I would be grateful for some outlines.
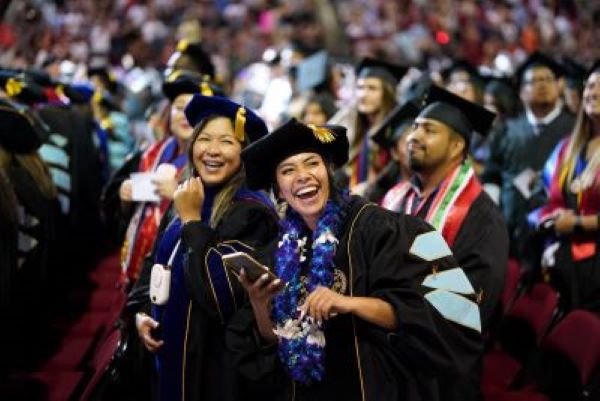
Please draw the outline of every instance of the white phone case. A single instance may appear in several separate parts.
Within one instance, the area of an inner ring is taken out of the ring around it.
[[[156,305],[165,305],[169,299],[171,280],[171,270],[170,266],[172,266],[176,255],[180,245],[181,241],[178,241],[172,252],[167,265],[155,264],[152,268],[150,280],[150,287],[149,294],[151,302]]]
[[[156,305],[162,305],[166,304],[169,298],[170,287],[171,277],[171,271],[163,265],[159,264],[155,264],[152,269],[150,281],[150,298],[152,303]]]

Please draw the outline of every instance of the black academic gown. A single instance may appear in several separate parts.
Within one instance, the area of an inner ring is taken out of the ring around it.
[[[187,334],[185,362],[185,401],[230,401],[247,399],[238,375],[233,368],[230,355],[225,348],[225,329],[229,320],[229,316],[222,316],[216,302],[210,280],[207,276],[207,255],[210,249],[233,240],[250,249],[263,246],[276,237],[278,230],[277,217],[274,211],[256,200],[235,200],[214,230],[201,222],[191,222],[183,226],[182,237],[183,243],[188,249],[187,263],[184,269],[186,287],[191,298],[191,307],[189,313],[189,328]],[[144,263],[140,277],[129,296],[128,306],[131,312],[149,308],[148,288],[152,263]],[[241,307],[246,292],[234,277],[230,275],[229,280],[234,297]]]
[[[572,114],[563,109],[560,114],[537,135],[524,113],[514,119],[507,120],[505,133],[499,139],[491,150],[489,159],[483,174],[485,183],[493,183],[501,186],[501,206],[509,231],[511,241],[521,240],[526,226],[526,214],[534,205],[530,205],[513,184],[513,180],[526,168],[530,168],[536,171],[541,171],[547,159],[560,141],[571,133],[575,120]],[[516,250],[517,256],[523,252]]]
[[[432,265],[418,260],[408,252],[416,235],[433,230],[427,224],[411,216],[399,215],[370,204],[359,213],[365,204],[361,198],[352,198],[335,259],[336,267],[345,272],[348,284],[345,295],[376,297],[383,299],[393,306],[398,324],[397,331],[388,331],[350,315],[339,315],[329,320],[325,326],[326,346],[326,375],[321,383],[305,386],[292,382],[284,371],[278,358],[276,345],[265,346],[258,335],[251,307],[247,305],[234,316],[228,328],[227,341],[236,365],[247,380],[254,383],[255,399],[284,400],[290,399],[315,401],[322,400],[420,400],[437,401],[445,390],[440,387],[441,379],[450,380],[458,374],[470,371],[476,363],[482,348],[479,333],[446,320],[423,296],[428,290],[420,285],[425,276],[432,273]],[[454,258],[448,257],[435,262],[441,270],[455,266]],[[275,242],[267,254],[274,255]],[[273,265],[272,257],[265,262]]]

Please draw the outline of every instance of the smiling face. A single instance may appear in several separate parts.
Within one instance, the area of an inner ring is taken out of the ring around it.
[[[213,186],[222,184],[229,180],[241,167],[241,156],[242,145],[235,137],[232,123],[230,119],[223,117],[216,117],[207,122],[198,134],[192,145],[192,160],[196,171],[199,175],[203,183],[208,186]]]
[[[327,167],[323,159],[320,154],[309,152],[296,154],[285,159],[276,167],[276,178],[279,197],[286,201],[290,207],[298,213],[312,230],[316,229],[316,224],[321,214],[324,210],[330,195],[330,185]]]
[[[192,98],[193,94],[183,94],[176,97],[171,104],[170,115],[170,127],[171,131],[175,137],[181,140],[187,140],[191,138],[193,134],[193,128],[189,124],[184,112],[186,106]]]
[[[420,117],[415,120],[411,131],[407,134],[407,145],[409,164],[411,169],[417,172],[430,173],[454,161],[461,155],[464,148],[464,141],[457,135],[452,135],[451,130],[444,124],[436,120]]]

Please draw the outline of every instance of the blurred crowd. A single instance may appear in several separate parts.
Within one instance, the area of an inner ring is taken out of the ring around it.
[[[178,186],[192,175],[204,179],[190,149],[213,116],[187,105],[204,102],[230,121],[228,130],[246,147],[251,127],[264,134],[294,118],[312,128],[329,124],[342,126],[349,142],[349,160],[330,177],[339,186],[395,212],[418,216],[440,230],[478,292],[488,344],[508,307],[500,301],[509,258],[522,269],[519,283],[523,291],[544,283],[560,294],[561,314],[584,308],[598,314],[600,287],[599,218],[600,150],[600,2],[568,0],[435,0],[295,0],[188,1],[184,0],[30,0],[0,2],[0,177],[0,311],[18,328],[5,336],[14,342],[19,330],[31,330],[33,322],[24,318],[37,309],[50,318],[52,308],[66,306],[59,296],[45,304],[45,296],[54,291],[65,294],[77,287],[83,271],[111,252],[120,251],[121,260],[118,290],[129,295],[129,308],[123,308],[123,319],[131,328],[130,341],[137,341],[136,315],[149,308],[148,283],[153,263],[167,252],[158,245],[181,211],[173,203]],[[444,133],[463,147],[457,153],[428,138],[430,127],[424,118],[448,125]],[[212,196],[218,210],[222,183],[241,185],[245,177],[236,173],[218,184]],[[471,217],[452,215],[452,208],[465,201]],[[144,173],[153,193],[138,193]],[[209,210],[201,203],[203,219],[221,219]],[[431,111],[436,101],[447,107]],[[452,189],[456,196],[442,199]],[[204,168],[218,170],[220,163]]]

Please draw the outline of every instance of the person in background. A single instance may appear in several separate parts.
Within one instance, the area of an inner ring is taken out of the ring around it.
[[[125,179],[120,186],[119,195],[125,216],[131,213],[122,250],[122,267],[124,275],[130,285],[138,279],[143,261],[151,250],[155,239],[159,223],[173,198],[174,193],[181,178],[186,165],[188,144],[193,131],[184,114],[184,109],[195,93],[200,93],[203,89],[206,94],[212,94],[212,89],[208,86],[202,86],[203,80],[196,74],[192,74],[175,71],[163,85],[163,91],[170,101],[169,127],[171,135],[149,147],[142,156],[138,168],[138,172],[152,172],[157,173],[153,181],[160,201],[134,201],[133,196],[132,179]]]
[[[371,136],[372,132],[383,120],[396,105],[396,88],[401,78],[408,71],[406,67],[391,64],[378,60],[367,58],[361,61],[356,70],[357,74],[356,87],[356,105],[349,109],[342,109],[331,118],[329,123],[343,125],[349,128],[350,151],[348,165],[344,168],[350,190],[358,194],[364,194],[368,186],[373,184],[378,174],[388,161],[388,155],[372,142]]]
[[[561,140],[571,132],[575,119],[563,106],[560,96],[563,70],[555,61],[542,53],[537,52],[530,55],[517,70],[516,75],[521,100],[525,109],[517,118],[507,120],[505,133],[491,152],[483,173],[487,185],[500,195],[500,203],[508,228],[511,241],[511,256],[521,259],[524,255],[528,235],[526,213],[535,207],[536,197],[532,196],[539,185],[539,174],[552,151]]]
[[[539,211],[536,223],[553,240],[547,242],[543,265],[550,270],[552,282],[561,294],[560,300],[566,311],[577,309],[587,309],[600,314],[600,257],[598,235],[600,228],[600,62],[597,62],[590,71],[583,90],[582,106],[578,114],[573,133],[559,144],[548,162],[545,171],[549,179],[548,183],[549,201]]]
[[[195,95],[186,109],[186,115],[194,131],[187,156],[194,174],[177,188],[175,193],[172,214],[164,217],[151,260],[156,263],[170,266],[171,278],[168,301],[164,304],[150,306],[149,288],[151,264],[147,264],[140,279],[129,296],[129,311],[138,310],[136,321],[138,333],[146,349],[155,354],[157,381],[155,391],[157,400],[250,400],[231,363],[231,357],[224,345],[224,331],[237,306],[243,304],[244,292],[237,280],[226,271],[221,260],[221,255],[265,245],[275,237],[278,229],[276,212],[266,194],[248,190],[245,184],[245,175],[240,156],[243,147],[268,133],[264,122],[252,111],[225,98]],[[152,330],[160,327],[160,335]]]
[[[418,115],[419,109],[412,101],[408,101],[395,107],[386,118],[377,131],[373,134],[373,139],[381,148],[386,149],[390,152],[391,160],[379,176],[375,184],[368,189],[366,197],[370,200],[378,204],[382,202],[391,189],[400,183],[408,181],[412,173],[408,162],[407,147],[407,134],[411,129],[415,117]]]
[[[249,301],[233,318],[227,330],[227,344],[241,373],[260,387],[262,399],[330,400],[334,399],[353,400],[369,399],[386,400],[436,400],[444,389],[438,386],[441,381],[456,373],[470,370],[480,353],[479,316],[478,306],[467,297],[453,294],[458,289],[449,283],[443,289],[430,282],[434,274],[459,274],[468,288],[469,281],[458,267],[442,237],[426,223],[411,216],[394,214],[336,187],[332,182],[333,170],[347,162],[349,145],[344,126],[309,127],[293,119],[245,149],[242,154],[251,188],[271,189],[288,206],[278,238],[265,249],[256,251],[278,278],[270,281],[267,273],[253,282],[243,271],[239,280],[248,291]],[[446,303],[450,298],[472,312],[471,319],[453,314]]]
[[[323,125],[336,113],[337,109],[335,105],[335,99],[330,95],[326,93],[322,93],[320,94],[315,94],[309,98],[301,114],[301,120],[306,124]]]

